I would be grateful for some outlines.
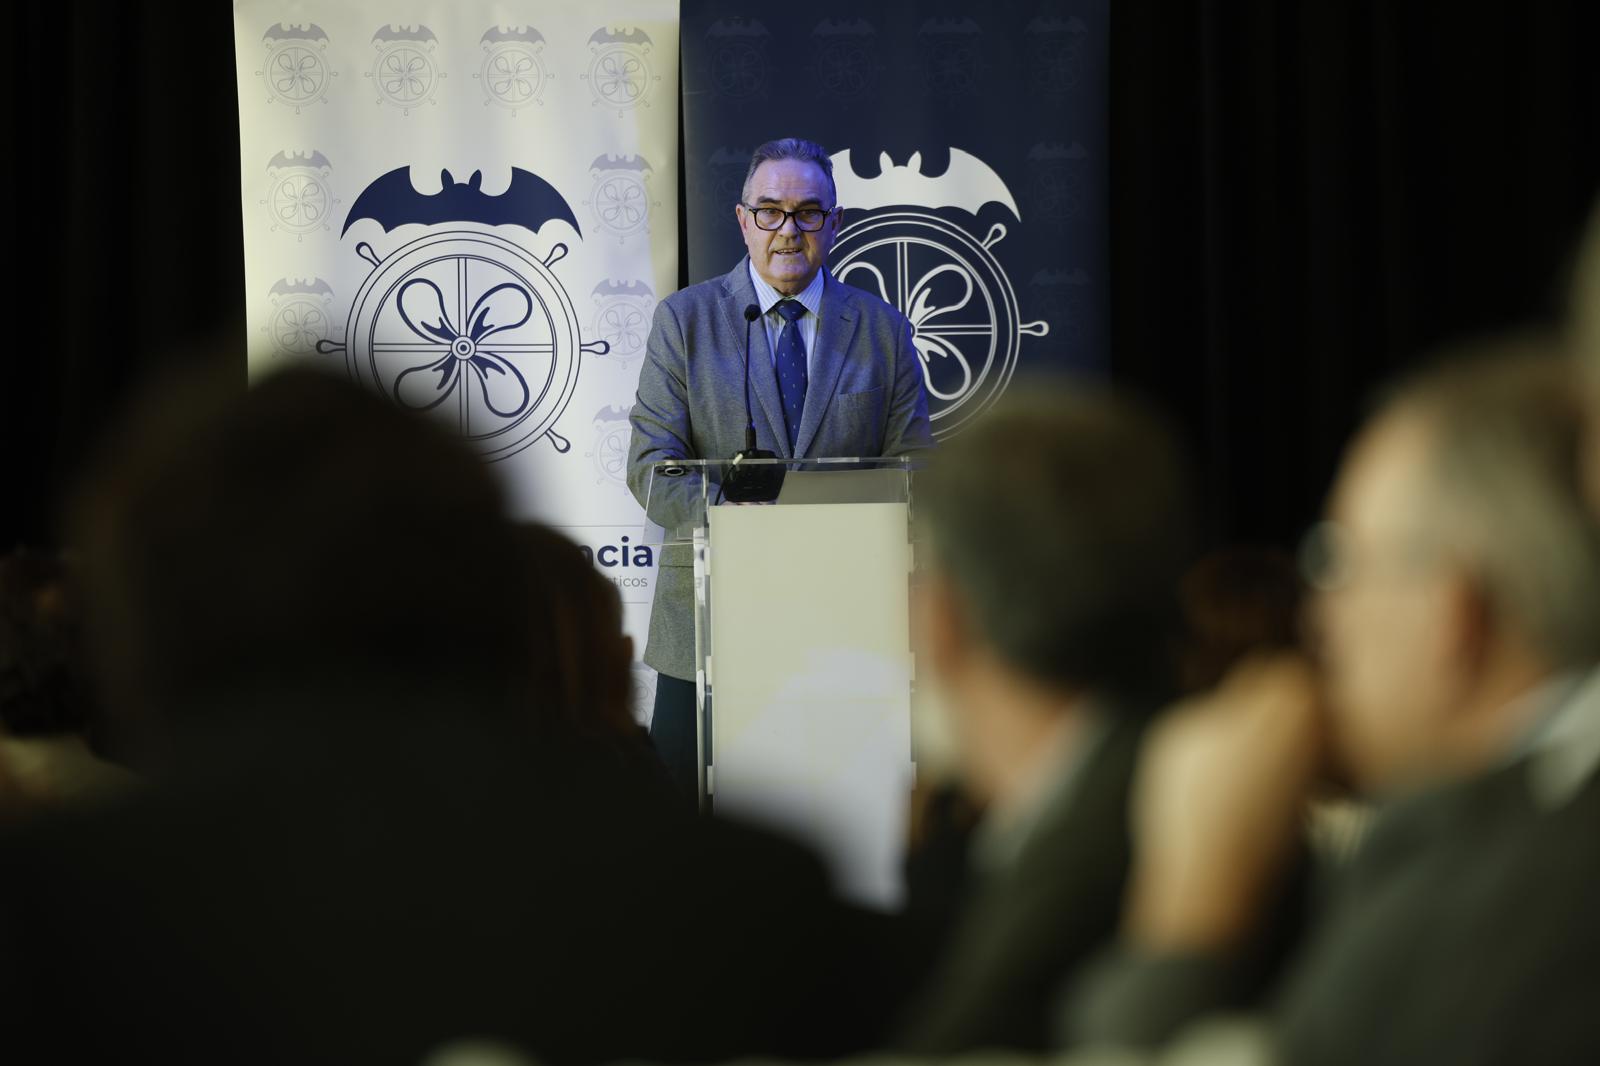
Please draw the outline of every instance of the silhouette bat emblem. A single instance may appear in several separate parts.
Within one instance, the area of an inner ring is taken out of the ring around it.
[[[512,167],[509,188],[495,196],[481,191],[482,173],[476,170],[465,184],[456,182],[448,170],[441,171],[442,187],[438,193],[424,194],[415,191],[408,165],[386,173],[369,184],[357,197],[341,231],[341,237],[358,219],[371,219],[380,223],[386,233],[403,224],[433,224],[456,221],[474,222],[486,225],[518,225],[535,232],[545,223],[555,219],[566,222],[581,236],[581,230],[572,209],[555,188],[536,174]]]

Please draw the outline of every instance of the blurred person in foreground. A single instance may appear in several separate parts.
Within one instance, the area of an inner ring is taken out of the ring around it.
[[[678,812],[542,705],[562,689],[553,617],[526,592],[542,559],[519,539],[490,471],[445,431],[322,373],[286,369],[250,389],[181,389],[140,412],[111,445],[77,515],[90,635],[109,708],[138,726],[153,785],[135,801],[0,835],[0,1033],[17,1061],[418,1062],[429,1049],[474,1036],[513,1042],[552,1065],[644,1057],[666,1062],[703,1061],[762,1051],[819,1055],[859,1046],[864,1018],[851,991],[870,977],[859,929],[828,902],[820,865],[776,842]],[[673,922],[660,922],[646,899],[672,907]]]
[[[4,787],[0,787],[0,820],[68,803],[116,801],[138,785],[136,776],[99,756],[89,745],[91,699],[81,652],[79,606],[68,566],[56,555],[20,550],[0,560],[0,768],[4,773]]]
[[[1314,570],[1321,673],[1294,656],[1246,663],[1215,692],[1179,709],[1153,734],[1141,761],[1135,804],[1136,854],[1120,951],[1102,963],[1068,1001],[1068,1038],[1075,1042],[1154,1046],[1207,1011],[1226,1006],[1238,950],[1273,891],[1315,785],[1333,766],[1380,801],[1380,815],[1269,1003],[1271,1056],[1291,1066],[1587,1062],[1600,1057],[1600,913],[1593,903],[1600,872],[1600,528],[1583,507],[1578,458],[1582,426],[1569,365],[1552,340],[1528,337],[1487,344],[1401,386],[1360,431],[1338,475]]]
[[[1043,1049],[1049,1045],[1052,995],[1083,958],[1115,931],[1127,856],[1125,800],[1145,713],[1167,695],[1162,682],[1176,629],[1174,590],[1189,547],[1185,478],[1178,453],[1163,424],[1137,404],[1097,389],[1037,382],[1017,390],[937,455],[916,485],[916,508],[928,562],[916,595],[918,655],[947,705],[962,785],[985,810],[971,845],[969,884],[939,960],[905,1019],[898,1042],[904,1050],[934,1054],[985,1048]]]
[[[540,710],[561,714],[573,734],[597,745],[617,763],[637,770],[644,778],[662,787],[666,799],[675,787],[647,732],[635,717],[631,663],[634,658],[633,640],[623,632],[622,602],[615,585],[599,573],[574,542],[546,525],[524,524],[520,534],[538,565],[533,575],[535,604],[552,619],[559,683],[557,690],[538,702]]]

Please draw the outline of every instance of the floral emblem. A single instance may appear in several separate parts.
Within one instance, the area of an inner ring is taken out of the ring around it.
[[[516,329],[528,321],[533,309],[532,297],[516,283],[504,282],[483,293],[460,325],[452,320],[440,287],[428,278],[412,278],[401,286],[396,304],[404,324],[427,345],[419,351],[436,356],[403,371],[394,379],[393,394],[397,404],[414,411],[431,410],[446,401],[458,389],[476,388],[488,410],[502,418],[515,418],[528,408],[532,396],[526,379],[512,362],[492,350],[494,334]]]
[[[862,287],[864,279],[853,275],[864,274],[871,278],[871,289],[885,301],[900,306],[914,328],[914,344],[922,361],[929,395],[939,401],[956,401],[967,395],[973,384],[973,369],[955,338],[979,334],[973,323],[960,321],[958,313],[970,303],[974,295],[973,275],[964,264],[945,262],[924,272],[910,285],[903,297],[897,299],[881,270],[870,261],[856,260],[838,271],[838,279]]]

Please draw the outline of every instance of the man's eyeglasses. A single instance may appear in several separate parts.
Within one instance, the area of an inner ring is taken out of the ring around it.
[[[802,208],[791,212],[775,206],[759,206],[743,203],[742,206],[751,213],[758,228],[767,231],[775,231],[783,228],[789,218],[793,218],[799,231],[815,232],[823,227],[828,217],[836,208]]]

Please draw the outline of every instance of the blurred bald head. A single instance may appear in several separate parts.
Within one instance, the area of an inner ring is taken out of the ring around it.
[[[1457,349],[1444,363],[1403,383],[1363,430],[1343,464],[1330,508],[1338,564],[1328,575],[1318,602],[1331,700],[1346,764],[1358,780],[1379,788],[1478,769],[1500,754],[1517,729],[1515,698],[1545,675],[1586,667],[1600,657],[1600,529],[1585,509],[1580,479],[1582,420],[1571,364],[1556,339],[1528,334]]]

